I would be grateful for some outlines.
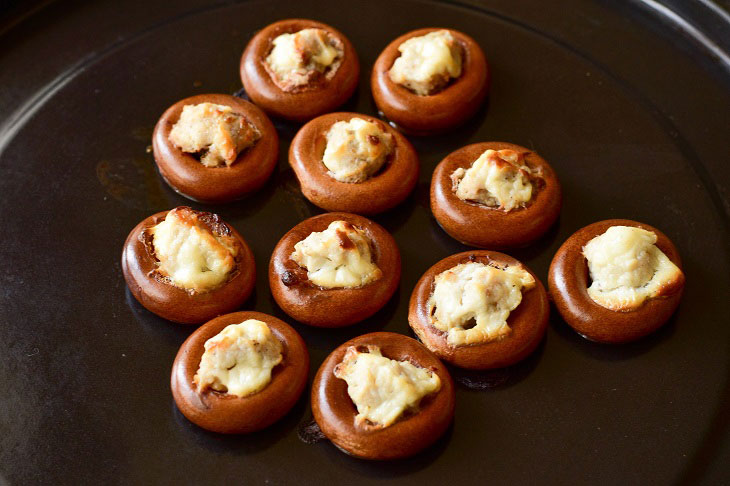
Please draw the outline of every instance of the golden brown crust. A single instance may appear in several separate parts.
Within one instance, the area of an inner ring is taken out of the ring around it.
[[[123,275],[132,294],[145,308],[161,317],[175,322],[187,324],[198,324],[219,315],[236,309],[248,298],[254,288],[256,271],[253,254],[245,241],[235,229],[223,222],[215,215],[208,213],[201,213],[204,219],[212,219],[216,222],[210,227],[217,227],[223,231],[227,230],[237,240],[239,252],[236,258],[236,269],[225,283],[214,289],[204,292],[189,292],[173,285],[159,277],[154,253],[148,231],[164,219],[169,211],[163,211],[146,218],[131,231],[125,242],[121,260]]]
[[[441,359],[462,368],[482,370],[506,367],[521,361],[534,351],[546,332],[549,314],[549,304],[546,292],[542,284],[531,270],[514,258],[498,252],[482,250],[475,250],[449,256],[432,266],[419,280],[411,296],[409,307],[409,324],[421,341]],[[499,266],[508,266],[520,265],[535,278],[535,287],[529,290],[523,290],[523,298],[518,307],[510,313],[507,323],[511,329],[510,333],[501,339],[482,344],[459,346],[452,346],[447,343],[447,333],[440,331],[430,323],[427,303],[433,291],[435,276],[457,265],[470,262],[493,263]]]
[[[489,72],[487,62],[483,52],[477,42],[466,34],[447,28],[461,46],[463,54],[462,75],[453,81],[442,90],[430,96],[420,96],[391,80],[388,72],[400,54],[398,47],[407,40],[413,37],[421,36],[443,29],[437,28],[423,28],[406,33],[390,43],[377,58],[371,74],[371,88],[376,105],[386,118],[394,123],[405,132],[420,135],[444,132],[461,124],[474,115],[484,101],[489,88]]]
[[[392,208],[404,200],[413,189],[417,181],[420,168],[417,153],[408,140],[396,130],[376,118],[361,114],[341,112],[323,115],[305,124],[296,135],[291,144],[289,154],[289,161],[300,183],[303,195],[314,204],[329,211],[342,211],[368,215],[382,212]],[[360,183],[347,183],[338,181],[328,174],[328,170],[322,161],[326,145],[326,133],[333,124],[340,121],[348,121],[353,118],[359,118],[379,125],[381,129],[392,135],[394,141],[393,150],[383,168],[370,178]]]
[[[344,34],[329,25],[306,19],[287,19],[270,24],[256,34],[249,43],[243,53],[240,64],[240,73],[243,85],[251,100],[271,115],[294,121],[304,121],[337,108],[350,98],[357,86],[359,77],[359,61],[354,48]],[[265,65],[265,60],[271,50],[273,40],[281,34],[294,33],[307,28],[320,28],[341,41],[344,53],[342,61],[334,75],[307,89],[291,92],[283,91],[271,77]]]
[[[298,321],[317,327],[341,327],[356,323],[369,317],[383,307],[391,297],[397,288],[400,280],[401,264],[400,252],[392,236],[381,226],[361,216],[348,213],[326,213],[308,219],[298,224],[283,236],[273,251],[269,266],[269,282],[272,293],[277,303],[285,312]],[[343,220],[362,230],[371,243],[372,259],[383,273],[378,279],[361,287],[324,289],[313,284],[307,277],[307,271],[290,258],[294,250],[294,245],[314,232],[325,231],[330,223],[338,220]]]
[[[260,109],[251,103],[236,97],[220,94],[202,94],[179,101],[166,110],[156,125],[153,134],[153,149],[155,161],[162,176],[174,190],[191,199],[207,203],[221,203],[238,199],[260,188],[270,176],[278,160],[278,135],[272,123]],[[169,136],[173,126],[179,119],[184,106],[198,104],[206,102],[229,106],[237,113],[242,114],[246,120],[257,128],[261,136],[253,146],[241,152],[234,163],[229,167],[206,167],[197,160],[193,154],[183,152],[170,141]]]
[[[388,460],[411,456],[433,443],[445,432],[453,418],[455,398],[453,381],[445,366],[427,349],[415,340],[399,334],[384,332],[376,332],[357,337],[336,348],[325,360],[316,374],[312,387],[311,396],[312,409],[315,420],[327,438],[346,452],[360,458],[379,460]],[[389,427],[374,427],[356,424],[357,410],[347,392],[347,382],[334,376],[334,367],[341,362],[348,347],[376,345],[385,357],[401,361],[406,360],[436,373],[441,381],[441,387],[437,393],[423,398],[418,413],[403,416]]]
[[[297,332],[286,323],[274,317],[259,312],[243,311],[220,316],[206,323],[189,336],[180,348],[173,364],[171,376],[171,388],[175,402],[185,417],[202,428],[220,433],[241,434],[263,429],[283,417],[295,404],[305,387],[309,368],[309,356],[305,343]],[[240,323],[249,319],[255,319],[265,322],[282,345],[283,361],[272,370],[272,378],[268,385],[257,393],[244,397],[238,397],[208,389],[199,393],[193,379],[199,367],[206,341],[216,335],[228,325]]]
[[[612,226],[629,226],[641,228],[655,233],[657,237],[656,245],[681,271],[682,265],[678,250],[666,235],[652,226],[630,220],[614,219],[597,222],[580,229],[565,241],[554,256],[549,269],[548,282],[551,297],[563,319],[580,334],[590,340],[606,343],[623,343],[638,339],[653,332],[663,325],[673,314],[680,302],[684,286],[684,275],[669,288],[663,289],[662,296],[650,299],[637,309],[623,312],[610,310],[594,302],[589,295],[587,289],[590,284],[588,266],[582,250],[586,243]]]
[[[452,237],[466,244],[477,247],[498,249],[525,246],[544,234],[557,219],[560,213],[562,202],[561,188],[556,175],[551,166],[535,152],[515,144],[500,142],[486,142],[468,145],[452,152],[437,165],[432,177],[430,195],[432,212],[443,229]],[[542,182],[538,182],[531,201],[524,207],[506,211],[496,208],[492,208],[459,199],[453,188],[452,173],[459,168],[467,169],[487,149],[497,150],[510,149],[524,154],[527,165],[538,172]]]

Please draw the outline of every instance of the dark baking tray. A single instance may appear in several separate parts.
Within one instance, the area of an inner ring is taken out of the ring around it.
[[[723,483],[730,477],[728,383],[730,328],[728,211],[730,80],[727,59],[727,17],[722,8],[703,2],[507,1],[463,3],[398,0],[215,3],[184,0],[177,2],[56,2],[7,13],[0,35],[0,399],[0,483],[120,483],[131,484],[274,483],[495,483],[610,484]],[[684,300],[671,323],[650,337],[626,346],[604,346],[585,341],[553,314],[546,340],[532,357],[514,368],[476,377],[454,372],[459,381],[455,424],[437,444],[411,460],[373,464],[348,457],[327,442],[305,445],[296,432],[311,418],[307,395],[284,420],[264,432],[242,437],[225,437],[205,432],[185,420],[175,408],[168,386],[171,359],[192,328],[170,324],[143,310],[127,293],[118,262],[126,233],[148,214],[183,204],[217,211],[246,237],[255,252],[259,274],[255,294],[244,307],[270,313],[290,321],[309,343],[313,373],[331,349],[354,335],[382,329],[408,334],[407,301],[417,278],[435,261],[466,248],[445,235],[429,213],[426,194],[432,169],[447,153],[469,142],[503,139],[536,149],[554,166],[564,186],[565,204],[559,224],[534,246],[511,252],[545,278],[552,254],[573,231],[593,221],[618,217],[648,222],[672,237],[682,253],[688,281]],[[285,156],[296,125],[278,123],[282,153],[277,171],[262,191],[243,201],[212,208],[192,203],[171,191],[156,174],[149,149],[151,128],[164,109],[177,100],[201,92],[233,93],[240,88],[237,60],[255,30],[273,21],[294,16],[313,17],[342,29],[356,45],[363,68],[360,89],[344,109],[375,114],[369,92],[368,71],[379,51],[398,34],[423,26],[452,26],[478,39],[490,62],[494,79],[489,103],[471,123],[444,137],[413,138],[424,168],[416,192],[397,209],[374,218],[393,233],[404,255],[401,289],[381,313],[359,325],[335,331],[306,328],[285,317],[272,300],[264,275],[272,247],[291,226],[319,211],[302,198]],[[484,388],[478,391],[462,384],[476,379]]]

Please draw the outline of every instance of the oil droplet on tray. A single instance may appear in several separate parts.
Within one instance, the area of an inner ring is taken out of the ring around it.
[[[325,435],[322,432],[315,420],[313,418],[308,421],[306,421],[299,425],[297,433],[299,439],[303,442],[307,444],[313,444],[321,441],[326,439]]]
[[[162,187],[162,182],[154,168],[154,163],[147,157],[131,158],[106,159],[99,162],[96,167],[97,178],[108,194],[118,201],[129,207],[144,210],[152,210],[170,205]]]
[[[462,386],[468,389],[478,391],[483,391],[499,387],[506,384],[510,378],[510,374],[509,370],[504,368],[495,370],[477,371],[458,369],[452,369],[452,375],[455,381]]]

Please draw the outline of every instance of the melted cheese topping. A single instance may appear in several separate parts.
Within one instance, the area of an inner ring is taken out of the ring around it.
[[[299,265],[307,269],[307,274],[310,281],[323,288],[351,288],[363,286],[379,278],[382,274],[381,270],[373,263],[368,239],[363,232],[346,222],[337,220],[331,223],[325,231],[312,233],[305,239],[297,243],[291,257]]]
[[[249,147],[253,146],[261,136],[258,130],[246,120],[244,116],[234,112],[231,107],[209,103],[202,103],[195,105],[185,105],[178,121],[172,128],[169,137],[170,141],[184,152],[191,153],[201,153],[200,162],[207,167],[229,166],[234,163],[239,153]]]
[[[512,332],[507,322],[510,312],[518,306],[522,299],[522,289],[526,290],[534,287],[535,281],[531,274],[519,266],[500,268],[476,262],[462,263],[437,275],[433,292],[427,304],[432,326],[447,333],[447,344],[455,346],[486,343],[500,338]]]
[[[258,320],[250,319],[238,324],[233,324],[226,327],[218,334],[205,342],[205,351],[201,359],[200,366],[193,380],[199,393],[208,388],[239,397],[244,397],[255,393],[266,387],[271,380],[272,369],[282,361],[282,344],[273,334],[267,324]]]
[[[189,290],[202,291],[211,289],[223,283],[236,266],[235,258],[237,251],[234,237],[213,234],[198,218],[196,212],[188,208],[177,208],[168,212],[166,219],[150,229],[153,244],[158,263],[157,271],[168,278],[173,285]]]
[[[588,294],[598,304],[614,311],[628,311],[638,308],[648,299],[660,296],[664,290],[669,288],[684,277],[681,271],[655,244],[658,238],[654,233],[640,228],[623,226],[612,226],[605,232],[589,241],[583,248],[583,253],[587,261],[592,284],[588,289]]]
[[[406,361],[396,361],[383,356],[377,346],[368,346],[369,352],[361,353],[354,347],[349,347],[341,363],[336,366],[334,372],[335,376],[346,381],[348,386],[348,394],[357,408],[356,423],[361,424],[366,420],[377,426],[386,427],[392,424],[407,410],[416,410],[422,398],[439,390],[442,384],[437,374]]]
[[[332,125],[326,135],[327,143],[323,157],[323,163],[329,170],[329,175],[340,182],[353,183],[362,182],[378,171],[385,162],[393,147],[393,139],[392,135],[382,130],[378,124],[358,118],[353,118],[348,122],[340,121]]]
[[[477,202],[488,207],[497,208],[507,211],[526,205],[532,197],[533,191],[533,186],[529,179],[530,169],[524,165],[522,154],[509,149],[497,151],[489,149],[482,154],[467,170],[460,168],[454,171],[451,176],[456,195],[460,200]]]
[[[331,36],[325,30],[314,28],[308,28],[297,32],[279,35],[273,41],[273,48],[265,61],[279,86],[285,90],[290,90],[307,84],[317,76],[322,74],[329,69],[332,73],[336,70],[343,55],[343,51],[338,40]]]
[[[462,56],[460,46],[448,30],[440,30],[421,36],[411,38],[402,43],[398,49],[402,54],[395,61],[389,72],[390,79],[395,83],[402,85],[419,95],[431,95],[445,87],[451,79],[460,77],[462,70]]]

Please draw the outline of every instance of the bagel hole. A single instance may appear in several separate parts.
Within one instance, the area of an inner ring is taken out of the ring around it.
[[[584,259],[584,273],[585,279],[586,285],[585,283],[586,288],[590,287],[592,285],[593,281],[590,274],[590,269],[589,271],[587,260]]]
[[[474,328],[477,324],[476,320],[477,319],[473,318],[468,319],[465,323],[461,325],[462,329],[466,330]]]

